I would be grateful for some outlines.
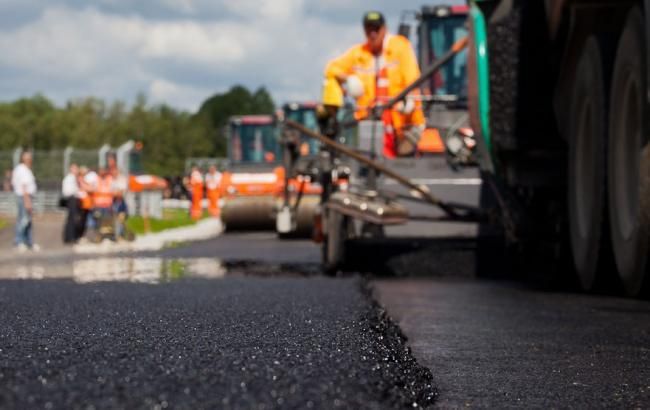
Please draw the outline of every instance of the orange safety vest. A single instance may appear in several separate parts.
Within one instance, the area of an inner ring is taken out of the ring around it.
[[[203,185],[203,177],[199,171],[192,171],[190,178],[190,183],[192,191],[192,203],[190,212],[193,219],[199,219],[202,214]]]
[[[364,94],[357,99],[357,110],[354,117],[358,120],[368,117],[370,108],[375,104],[377,93],[378,73],[388,80],[384,86],[384,97],[394,97],[419,77],[420,73],[416,57],[410,42],[404,36],[386,34],[382,53],[379,57],[379,62],[370,50],[367,44],[358,44],[342,55],[330,61],[325,68],[325,79],[323,91],[323,104],[341,106],[343,101],[341,90],[336,78],[341,75],[356,75],[362,82],[364,89]],[[400,125],[425,125],[425,120],[420,101],[416,101],[416,109],[410,114],[393,113],[394,119],[400,117]],[[420,91],[414,90],[411,96],[418,96]],[[396,131],[401,132],[397,125],[393,122]]]
[[[214,174],[207,173],[205,176],[205,181],[208,200],[208,210],[210,214],[215,217],[219,216],[220,212],[218,204],[220,190],[219,190],[222,177],[221,173],[217,172]]]
[[[205,180],[206,188],[208,191],[217,190],[219,187],[220,182],[222,177],[220,173],[218,172],[214,174],[207,173],[205,176]]]
[[[112,206],[113,200],[112,186],[113,180],[112,176],[108,175],[108,176],[98,178],[97,184],[97,188],[93,196],[94,202],[94,206],[97,208],[109,208]]]
[[[383,151],[385,156],[388,158],[396,158],[395,137],[395,130],[393,122],[393,114],[391,110],[384,110],[381,118],[384,128],[384,147]],[[390,99],[389,88],[389,80],[386,67],[382,67],[377,74],[375,94],[377,104],[384,104]]]
[[[88,192],[82,190],[81,192],[80,190],[79,196],[81,204],[81,208],[85,210],[88,210],[92,208],[93,204],[93,200],[91,196]]]

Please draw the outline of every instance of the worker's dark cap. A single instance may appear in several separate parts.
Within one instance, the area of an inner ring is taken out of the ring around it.
[[[363,24],[364,28],[369,27],[373,27],[377,28],[381,27],[385,25],[385,19],[382,13],[375,11],[370,11],[365,13],[363,17]]]

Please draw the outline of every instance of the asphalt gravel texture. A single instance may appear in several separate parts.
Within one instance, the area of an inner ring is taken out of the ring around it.
[[[426,407],[434,402],[436,395],[430,372],[416,363],[405,343],[404,337],[371,298],[359,278],[333,279],[318,277],[256,277],[231,276],[218,280],[185,279],[157,285],[113,282],[78,284],[68,280],[0,281],[0,408],[154,408],[223,408],[227,409],[318,408],[380,409]]]

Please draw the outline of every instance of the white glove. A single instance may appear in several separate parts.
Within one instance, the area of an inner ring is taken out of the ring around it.
[[[359,78],[355,75],[351,75],[347,77],[345,84],[346,91],[348,95],[354,98],[360,98],[364,93],[364,89],[363,84]]]
[[[413,125],[404,130],[404,137],[414,144],[417,145],[425,129],[425,125]]]
[[[399,102],[395,104],[395,110],[403,114],[407,115],[412,113],[415,109],[415,104],[414,100],[410,98],[406,98],[406,102],[403,101],[399,101]]]

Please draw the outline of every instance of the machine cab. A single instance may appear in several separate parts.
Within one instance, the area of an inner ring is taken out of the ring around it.
[[[270,115],[244,115],[230,118],[228,128],[228,157],[233,167],[254,167],[258,166],[271,168],[278,165],[281,160],[281,148],[278,140],[276,123],[274,117]]]
[[[467,26],[468,6],[434,6],[432,7],[423,7],[421,12],[418,36],[418,59],[421,67],[426,67],[444,54],[459,40],[468,34]],[[467,94],[467,54],[465,50],[458,55],[448,64],[435,73],[429,81],[424,84],[423,91],[425,95],[430,95],[434,101],[448,103],[466,108]]]
[[[319,132],[319,128],[316,111],[317,103],[311,102],[298,103],[294,102],[285,104],[282,109],[282,115],[287,119],[294,121],[315,132]],[[300,138],[300,146],[299,150],[301,156],[307,156],[316,155],[320,149],[320,145],[318,141],[303,135]]]

